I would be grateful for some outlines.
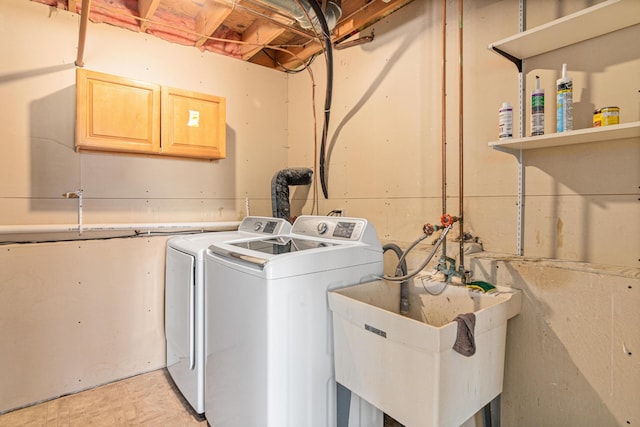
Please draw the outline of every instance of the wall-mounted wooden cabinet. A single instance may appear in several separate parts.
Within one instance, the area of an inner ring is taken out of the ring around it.
[[[217,159],[225,157],[226,113],[226,102],[224,98],[172,88],[162,87],[161,130],[161,153],[171,155]]]
[[[76,146],[77,150],[85,150],[136,153],[209,159],[225,158],[226,112],[226,103],[224,98],[176,89],[78,68],[76,74],[77,103]]]
[[[78,149],[148,153],[158,153],[160,149],[160,86],[78,68],[76,74],[77,105],[76,136],[76,145]]]

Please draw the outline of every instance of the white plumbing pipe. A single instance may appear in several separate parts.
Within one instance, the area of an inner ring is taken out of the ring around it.
[[[83,206],[83,190],[81,189],[77,191],[78,197],[78,232],[81,236],[83,229],[83,212],[82,214]]]
[[[83,190],[79,189],[78,191],[72,192],[63,193],[62,196],[68,199],[78,199],[78,231],[79,235],[82,235],[83,227],[82,211],[83,207]]]
[[[174,223],[124,223],[120,224],[116,223],[112,224],[53,224],[31,225],[6,225],[0,226],[0,235],[7,234],[24,234],[43,233],[66,232],[114,231],[128,231],[135,230],[148,232],[155,231],[163,231],[179,229],[219,231],[236,230],[239,226],[241,221],[221,221],[219,222],[196,222]]]

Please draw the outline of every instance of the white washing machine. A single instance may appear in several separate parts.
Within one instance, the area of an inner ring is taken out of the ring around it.
[[[211,245],[205,255],[205,291],[207,323],[207,345],[205,410],[210,426],[219,427],[382,427],[383,413],[365,401],[337,387],[334,376],[332,321],[327,302],[329,290],[366,282],[383,275],[383,252],[372,225],[362,218],[300,216],[294,223],[290,235],[276,238],[218,242]]]
[[[203,414],[205,409],[204,402],[205,327],[204,302],[204,252],[209,245],[218,241],[250,237],[267,236],[271,237],[289,233],[291,226],[285,219],[262,217],[245,217],[237,231],[218,232],[172,237],[167,243],[165,279],[165,325],[167,360],[167,368],[174,382],[194,410],[199,414]]]

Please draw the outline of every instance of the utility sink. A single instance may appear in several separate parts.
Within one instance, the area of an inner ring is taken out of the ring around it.
[[[496,291],[486,294],[460,285],[423,283],[417,278],[410,290],[410,312],[407,316],[399,314],[400,284],[380,280],[329,292],[329,304],[333,317],[335,367],[336,381],[408,427],[458,427],[502,392],[507,320],[520,312],[522,294],[517,290],[498,286]],[[475,355],[466,357],[452,349],[457,336],[458,323],[454,320],[459,314],[474,313],[476,318],[474,334],[476,347]]]

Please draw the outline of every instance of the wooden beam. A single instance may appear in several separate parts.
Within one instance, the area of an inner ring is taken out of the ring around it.
[[[263,47],[275,39],[287,30],[285,28],[272,23],[255,21],[243,34],[243,41],[250,44],[245,44],[240,46],[239,52],[242,56],[242,60],[247,60],[263,49]]]
[[[140,21],[140,30],[145,33],[149,24],[144,20],[150,19],[155,13],[160,2],[160,0],[139,0],[138,5],[138,11],[139,15],[143,20]]]
[[[297,58],[291,55],[284,53],[279,53],[278,56],[280,59],[280,63],[287,68],[294,69],[304,64],[305,63],[300,60],[305,61],[313,55],[318,53],[322,51],[323,46],[316,42],[311,42],[303,48],[293,48],[287,49],[297,56]],[[298,58],[302,60],[296,59]]]
[[[414,0],[390,0],[389,2],[379,1],[372,2],[351,16],[339,22],[332,34],[332,38],[334,42],[339,42],[349,37],[354,33],[362,30],[404,6],[412,2]]]
[[[68,0],[68,8],[67,10],[74,13],[77,13],[77,4],[76,0]]]
[[[211,0],[207,0],[196,17],[195,24],[195,30],[197,34],[204,35],[196,41],[195,46],[200,48],[208,39],[220,26],[231,13],[233,10],[233,6]]]

